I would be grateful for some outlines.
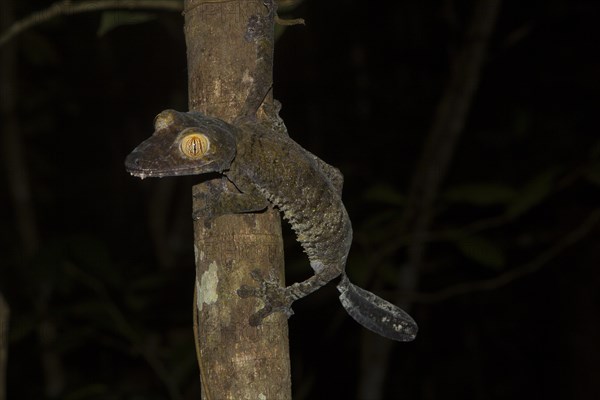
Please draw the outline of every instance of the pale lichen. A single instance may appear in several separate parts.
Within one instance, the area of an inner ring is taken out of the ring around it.
[[[203,273],[200,279],[200,282],[196,281],[197,299],[197,307],[201,312],[204,304],[210,305],[215,303],[218,299],[218,294],[217,290],[218,282],[217,265],[214,261],[209,264],[208,270]]]

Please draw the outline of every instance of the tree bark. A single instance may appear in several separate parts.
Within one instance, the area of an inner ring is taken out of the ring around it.
[[[240,298],[236,292],[242,284],[254,285],[249,272],[258,269],[265,276],[279,276],[283,285],[283,248],[279,213],[270,208],[265,214],[228,215],[216,218],[208,230],[200,220],[194,224],[196,265],[195,330],[203,399],[291,399],[291,390],[287,322],[286,317],[280,313],[267,317],[259,327],[251,327],[248,322],[249,316],[262,306],[258,300]],[[269,90],[272,82],[273,23],[274,5],[271,1],[239,0],[220,2],[212,0],[187,0],[184,6],[189,82],[189,108],[230,122],[241,113],[252,90]],[[236,190],[225,178],[215,178],[194,187],[194,209],[202,208],[201,194],[213,187]],[[260,40],[251,40],[257,29],[263,29],[268,34]],[[273,101],[268,96],[265,101]]]

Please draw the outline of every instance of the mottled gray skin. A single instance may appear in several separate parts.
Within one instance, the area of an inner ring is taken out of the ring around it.
[[[286,135],[272,133],[261,125],[246,119],[240,122],[237,132],[238,144],[236,157],[233,161],[229,170],[223,173],[243,192],[252,193],[257,190],[263,198],[276,205],[290,223],[310,261],[311,266],[323,285],[343,272],[352,239],[352,227],[346,210],[341,200],[341,192],[343,180],[341,173],[304,149]]]
[[[277,206],[289,222],[308,257],[315,274],[307,280],[283,288],[254,272],[253,278],[260,283],[259,287],[242,286],[237,293],[242,297],[260,297],[265,303],[264,307],[250,318],[251,325],[258,325],[265,316],[277,311],[292,315],[291,303],[313,292],[341,274],[343,278],[338,286],[341,302],[351,316],[366,327],[388,338],[404,341],[415,339],[417,327],[411,317],[399,308],[352,284],[343,272],[352,240],[351,222],[341,199],[343,178],[340,172],[301,147],[288,136],[282,121],[276,114],[262,123],[252,116],[235,120],[233,125],[195,112],[183,113],[167,109],[155,119],[155,134],[140,145],[127,157],[126,167],[131,174],[142,178],[213,173],[222,173],[239,189],[240,193],[222,192],[205,202],[207,208],[194,211],[194,218],[203,219],[208,227],[214,218],[227,213],[254,212],[264,210],[269,202]],[[190,160],[180,149],[180,140],[192,131],[206,135],[210,141],[209,151],[200,159]]]

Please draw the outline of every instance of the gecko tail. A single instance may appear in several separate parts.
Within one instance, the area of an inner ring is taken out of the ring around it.
[[[398,341],[413,341],[417,335],[418,327],[416,323],[410,315],[398,307],[368,291],[361,288],[350,282],[347,276],[343,274],[342,279],[337,287],[341,294],[339,297],[343,306],[351,317],[368,329],[384,337]]]

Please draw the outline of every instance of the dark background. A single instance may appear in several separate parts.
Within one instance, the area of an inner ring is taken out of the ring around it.
[[[344,197],[356,234],[347,269],[355,281],[389,299],[399,297],[420,325],[416,341],[391,345],[388,362],[360,357],[377,340],[344,314],[332,284],[299,302],[289,323],[295,399],[353,399],[370,371],[384,368],[383,399],[600,399],[600,225],[597,218],[600,201],[600,142],[598,122],[600,2],[590,0],[504,1],[490,43],[480,82],[463,132],[434,205],[433,240],[427,243],[416,292],[433,294],[450,287],[458,288],[453,295],[426,302],[415,293],[397,292],[398,277],[407,262],[406,244],[396,231],[420,154],[449,76],[451,60],[462,43],[475,1],[305,1],[289,15],[307,19],[306,27],[289,27],[276,42],[274,95],[283,103],[282,115],[293,138],[313,153],[341,169],[345,177]],[[19,149],[5,139],[0,173],[0,290],[11,307],[8,399],[133,399],[200,398],[191,319],[194,274],[190,193],[194,178],[140,180],[129,176],[122,165],[126,155],[152,132],[153,117],[164,108],[186,109],[186,68],[181,16],[177,12],[151,13],[144,23],[124,24],[98,37],[101,13],[62,16],[17,36],[17,112]],[[287,280],[299,280],[311,273],[308,263],[286,227]],[[18,19],[50,5],[51,1],[15,1]],[[14,179],[30,186],[32,203],[15,203]],[[505,275],[507,284],[485,289],[475,283]],[[34,231],[22,233],[27,216]],[[11,162],[15,153],[23,157],[20,167]],[[400,242],[391,252],[385,250],[390,242]],[[381,254],[375,269],[369,261]]]

